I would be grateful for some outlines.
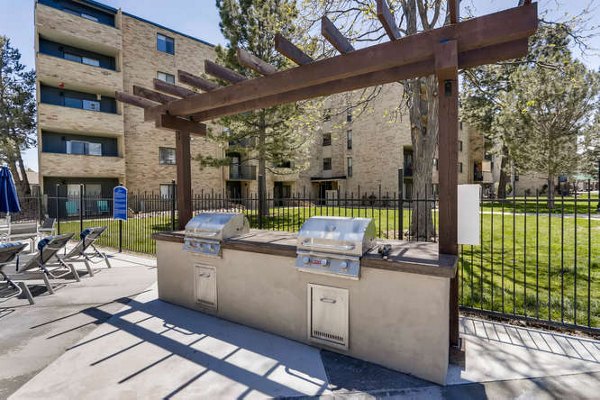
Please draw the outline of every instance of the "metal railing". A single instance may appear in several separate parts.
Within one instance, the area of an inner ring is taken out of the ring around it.
[[[495,199],[481,199],[481,246],[464,245],[459,247],[458,271],[460,304],[463,310],[508,318],[529,320],[548,325],[585,330],[600,335],[600,216],[596,191],[556,197],[553,207],[548,207],[547,199],[541,195]],[[328,191],[327,196],[316,196],[308,190],[284,198],[266,194],[262,208],[257,194],[232,199],[222,192],[203,192],[194,194],[192,198],[194,213],[205,211],[246,213],[253,228],[296,232],[307,218],[318,215],[374,218],[379,238],[436,241],[438,236],[438,199],[408,199],[393,192],[348,193]],[[120,231],[118,221],[112,220],[112,198],[35,197],[22,200],[23,212],[12,216],[13,221],[40,218],[57,206],[58,231],[79,233],[83,228],[100,225],[109,227],[100,241],[100,245],[154,255],[156,247],[151,235],[156,232],[174,230],[177,225],[176,199],[153,193],[129,193],[129,218]],[[72,208],[74,203],[78,205],[77,213],[65,217],[68,203]],[[417,233],[423,230],[419,223],[427,225],[429,232],[425,237]]]

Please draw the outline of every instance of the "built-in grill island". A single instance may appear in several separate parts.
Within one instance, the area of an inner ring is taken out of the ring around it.
[[[157,241],[158,287],[160,299],[289,338],[379,364],[441,384],[445,384],[448,365],[449,345],[449,306],[450,278],[456,274],[456,256],[438,255],[438,244],[375,239],[375,224],[368,218],[314,217],[307,219],[298,233],[248,229],[248,222],[244,215],[203,213],[191,220],[184,231],[154,234]]]
[[[297,243],[297,257],[296,266],[301,271],[333,275],[354,279],[359,279],[360,273],[360,258],[369,250],[375,246],[375,225],[372,219],[366,218],[320,217],[311,217],[303,224],[298,234]]]

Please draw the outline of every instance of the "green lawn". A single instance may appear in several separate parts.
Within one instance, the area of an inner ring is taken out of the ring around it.
[[[504,219],[500,208],[494,207],[494,213],[482,213],[483,246],[463,246],[458,268],[462,285],[460,296],[462,305],[518,315],[523,315],[587,325],[589,309],[591,327],[600,327],[600,220],[589,220],[585,218],[562,218],[558,215],[513,215],[512,211],[505,210]],[[297,231],[304,221],[314,215],[368,217],[374,219],[379,237],[398,238],[400,233],[400,223],[397,218],[398,210],[369,208],[353,209],[321,206],[315,207],[273,208],[269,217],[263,218],[263,229]],[[160,216],[131,219],[123,224],[123,249],[132,251],[155,254],[155,242],[150,238],[152,233],[169,230],[171,226],[170,215],[166,213]],[[108,225],[108,234],[101,239],[100,245],[118,248],[118,221],[104,220],[87,220],[83,226]],[[79,232],[79,221],[60,223],[60,232]],[[404,210],[402,223],[404,231],[409,227],[410,210]],[[257,212],[247,211],[252,227],[258,227]],[[433,212],[434,224],[437,215]],[[561,303],[565,307],[561,314]],[[534,291],[539,284],[539,292]],[[588,306],[588,290],[590,299]]]

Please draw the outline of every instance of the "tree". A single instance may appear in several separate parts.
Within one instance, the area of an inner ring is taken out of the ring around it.
[[[504,177],[506,172],[506,159],[510,158],[518,172],[536,172],[545,174],[548,178],[548,205],[552,208],[555,180],[560,175],[570,175],[579,169],[582,159],[578,146],[587,131],[583,129],[590,119],[598,100],[598,75],[588,70],[581,62],[574,60],[570,48],[570,39],[573,35],[572,29],[566,24],[555,23],[542,25],[532,42],[530,54],[523,60],[478,68],[467,73],[462,104],[465,118],[498,144],[503,157],[502,168]],[[498,194],[501,198],[506,180],[501,180]]]
[[[398,100],[398,109],[407,108],[411,127],[411,142],[413,150],[413,198],[422,200],[431,195],[433,166],[438,139],[438,124],[437,77],[431,76],[411,79],[401,82],[404,88],[403,94]],[[337,28],[350,40],[359,45],[366,42],[379,42],[387,40],[387,36],[376,16],[375,2],[371,0],[305,0],[305,19],[313,25],[318,22],[321,16],[326,15],[335,23]],[[436,28],[446,23],[448,16],[445,0],[397,0],[387,2],[402,34],[409,35]],[[428,240],[433,236],[434,230],[431,214],[433,206],[432,202],[414,201],[410,230],[411,235],[419,240]],[[373,88],[370,93],[363,92],[358,101],[364,106],[376,94],[379,88]],[[328,54],[327,49],[322,47],[323,54]],[[397,153],[402,154],[401,148]]]
[[[35,72],[25,70],[25,66],[20,62],[21,55],[18,49],[12,47],[8,38],[0,35],[0,159],[8,164],[13,172],[20,197],[31,193],[22,156],[22,151],[35,145],[36,126],[35,77]]]
[[[243,162],[258,161],[260,210],[267,214],[265,178],[267,171],[278,174],[294,172],[303,167],[308,159],[308,152],[315,120],[312,116],[313,103],[301,103],[284,105],[221,118],[218,123],[226,129],[225,135],[220,133],[208,135],[213,140],[219,141],[229,148],[229,154],[239,154]],[[295,26],[298,13],[295,0],[217,0],[217,5],[221,19],[220,28],[228,42],[225,47],[217,46],[217,62],[247,77],[256,76],[255,72],[239,64],[236,55],[237,49],[243,49],[280,70],[292,67],[289,60],[279,54],[274,48],[275,34],[280,33],[289,38],[296,39],[301,38],[302,34]],[[200,157],[201,164],[210,166],[227,165],[231,162],[231,156],[223,158]],[[287,168],[281,169],[276,166],[285,164]]]

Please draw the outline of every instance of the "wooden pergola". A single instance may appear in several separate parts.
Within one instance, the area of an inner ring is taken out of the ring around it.
[[[222,86],[186,71],[177,71],[180,82],[203,93],[154,79],[153,90],[133,85],[133,93],[116,92],[116,100],[143,108],[146,121],[155,121],[156,127],[174,130],[176,134],[177,182],[177,203],[179,214],[179,228],[183,228],[192,215],[190,134],[206,135],[206,126],[203,122],[225,116],[328,95],[434,74],[438,77],[439,123],[439,253],[457,255],[457,175],[458,153],[458,70],[525,56],[528,50],[528,39],[538,28],[537,4],[527,0],[520,0],[515,8],[459,22],[459,0],[448,0],[449,24],[439,28],[403,37],[385,0],[376,0],[378,17],[391,41],[356,50],[326,16],[322,17],[321,34],[341,54],[330,58],[314,60],[280,34],[275,37],[275,47],[277,51],[297,64],[297,67],[282,71],[241,49],[236,50],[239,64],[257,72],[262,76],[251,79],[208,60],[205,61],[205,73],[231,84]],[[450,343],[454,346],[458,345],[458,283],[455,277],[451,282]]]

